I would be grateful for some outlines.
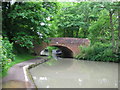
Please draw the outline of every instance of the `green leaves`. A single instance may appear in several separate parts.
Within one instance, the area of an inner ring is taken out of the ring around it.
[[[56,28],[55,23],[55,22],[57,18],[53,15],[56,15],[58,11],[57,10],[58,7],[56,2],[17,2],[8,8],[10,8],[10,10],[6,8],[7,6],[6,7],[7,2],[3,4],[5,6],[3,13],[4,11],[5,13],[7,9],[7,15],[5,18],[3,14],[3,18],[8,20],[9,18],[9,24],[5,24],[7,23],[5,21],[4,28],[5,32],[10,40],[14,40],[12,41],[17,43],[15,44],[19,44],[22,48],[23,47],[29,48],[28,49],[33,47],[33,42],[36,43],[43,41],[47,38],[53,36]],[[36,33],[38,32],[42,34],[42,37]],[[46,19],[49,17],[50,17],[50,20]],[[44,23],[44,25],[41,25],[41,23]],[[8,28],[9,26],[10,28],[10,29]]]
[[[18,44],[22,47],[27,47],[28,49],[33,48],[33,46],[34,36],[32,36],[24,35],[24,36],[19,34],[19,36],[18,37],[14,37],[13,40],[14,40],[16,44]]]
[[[113,3],[109,2],[82,2],[78,3],[68,2],[64,3],[52,2],[17,2],[11,6],[11,4],[7,2],[3,4],[3,36],[7,36],[11,42],[15,42],[14,43],[26,48],[30,49],[33,47],[33,43],[39,43],[43,41],[48,42],[48,38],[51,37],[68,37],[85,38],[89,38],[93,44],[97,42],[107,43],[111,44],[111,43],[112,36],[116,37],[112,40],[117,44],[118,37],[119,31],[119,27],[120,25],[118,23],[120,20],[118,20],[119,16],[119,12],[120,6],[118,2]],[[88,50],[88,53],[92,52],[94,55],[97,50],[94,46]],[[101,55],[103,54],[103,58],[108,51],[112,52],[109,50],[105,50],[107,51],[101,52],[102,54],[97,55],[95,58],[102,57]],[[110,13],[112,17],[110,20]],[[112,21],[112,23],[110,26],[110,21]],[[111,29],[111,25],[113,29],[112,31]],[[86,54],[85,52],[84,57],[84,59]],[[95,51],[92,49],[96,49]]]
[[[97,43],[95,43],[95,44],[88,47],[81,46],[80,48],[81,52],[77,57],[79,59],[89,60],[98,61],[113,61],[117,62],[119,60],[118,55],[112,52],[112,46],[108,44],[103,43],[105,44],[99,42]]]
[[[97,18],[97,16],[94,16],[97,14],[93,13],[93,7],[95,10],[94,6],[95,7],[95,5],[93,6],[90,2],[82,2],[80,3],[73,3],[73,5],[66,7],[68,6],[64,6],[62,10],[63,10],[63,14],[62,12],[61,17],[59,23],[59,27],[64,30],[63,33],[64,31],[63,35],[66,35],[68,37],[72,35],[72,37],[85,37],[83,38],[87,37],[88,33],[88,29],[90,24],[92,20],[96,20]]]
[[[2,39],[2,48],[1,47],[0,49],[2,49],[1,53],[1,59],[2,63],[0,65],[2,64],[2,68],[3,70],[7,70],[8,69],[7,65],[9,64],[14,60],[16,59],[14,58],[15,56],[13,53],[13,43],[10,43],[7,37],[3,38],[0,38],[0,42]]]

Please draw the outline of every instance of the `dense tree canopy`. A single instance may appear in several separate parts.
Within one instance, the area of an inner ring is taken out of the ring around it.
[[[69,2],[67,6],[64,6],[61,8],[62,12],[60,15],[61,17],[58,24],[59,29],[58,31],[61,37],[70,37],[85,38],[89,38],[91,41],[91,46],[87,49],[85,48],[87,47],[83,48],[82,52],[79,57],[80,59],[97,60],[105,60],[112,61],[110,60],[116,61],[114,60],[119,60],[120,52],[120,38],[119,40],[120,34],[120,2],[82,2],[78,3],[73,3],[69,5]],[[100,49],[97,49],[98,48]]]
[[[68,6],[68,7],[65,6],[61,9],[63,13],[61,13],[61,17],[59,21],[59,25],[60,29],[61,30],[64,30],[60,32],[62,33],[62,37],[63,36],[67,35],[66,36],[86,38],[88,37],[92,38],[92,36],[97,35],[99,37],[99,35],[101,36],[102,38],[102,36],[107,34],[108,36],[108,38],[110,38],[108,34],[108,32],[110,33],[112,32],[111,27],[110,18],[111,20],[110,13],[111,11],[113,15],[112,16],[112,23],[114,24],[113,27],[115,28],[115,32],[114,32],[115,34],[119,32],[117,31],[118,27],[118,17],[117,12],[119,8],[119,6],[120,5],[116,5],[116,3],[104,2],[82,2],[80,3],[73,3],[73,4]],[[99,31],[103,32],[101,34],[99,32],[101,32]],[[100,34],[98,35],[98,32]],[[71,32],[70,34],[68,33]],[[118,4],[118,1],[117,3]],[[103,34],[104,33],[106,34]]]
[[[51,37],[67,37],[82,38],[86,38],[90,39],[91,43],[90,47],[82,50],[84,51],[80,54],[79,59],[83,59],[96,60],[105,59],[109,61],[115,59],[113,60],[118,60],[120,57],[120,2],[14,2],[16,3],[12,4],[9,2],[4,2],[3,5],[3,40],[6,36],[10,42],[11,43],[13,43],[13,45],[17,44],[22,47],[29,49],[33,48],[35,43],[40,43],[43,41],[48,42],[48,38]],[[98,47],[102,47],[99,50]]]
[[[54,35],[56,27],[55,28],[56,15],[58,11],[57,11],[59,7],[58,8],[57,3],[43,2],[29,2],[25,3],[19,2],[19,3],[17,2],[12,5],[9,3],[3,3],[3,36],[7,36],[11,42],[18,43],[22,46],[20,47],[25,47],[29,48],[33,47],[33,43],[35,43],[43,41],[43,40],[46,41],[47,37],[50,37]]]
[[[90,45],[86,47],[87,46],[80,46],[80,51],[79,55],[74,58],[76,58],[82,60],[104,61],[112,61],[116,62],[120,61],[120,2],[48,2],[49,1],[47,0],[41,0],[43,1],[47,1],[47,2],[17,2],[13,3],[9,2],[3,2],[2,5],[2,36],[0,36],[0,40],[2,43],[2,47],[1,45],[0,49],[2,49],[1,54],[1,60],[0,65],[2,65],[3,72],[7,72],[8,68],[15,64],[26,60],[31,59],[36,56],[33,56],[34,53],[33,48],[35,44],[39,44],[40,45],[42,41],[46,42],[50,42],[48,38],[55,37],[63,37],[84,38],[88,38],[90,41]],[[56,48],[49,47],[47,48],[51,51]],[[78,1],[80,0],[75,0]]]

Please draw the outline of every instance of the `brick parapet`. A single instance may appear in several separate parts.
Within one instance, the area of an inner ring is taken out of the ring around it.
[[[69,49],[73,52],[74,55],[72,56],[75,56],[79,54],[80,52],[79,46],[81,45],[86,46],[88,46],[90,44],[90,40],[89,39],[77,38],[72,38],[67,37],[63,38],[49,38],[50,42],[48,44],[44,42],[43,41],[42,45],[35,45],[34,49],[35,51],[36,54],[37,52],[37,56],[40,52],[41,51],[47,47],[48,46],[59,46],[57,47],[61,46],[65,47]]]

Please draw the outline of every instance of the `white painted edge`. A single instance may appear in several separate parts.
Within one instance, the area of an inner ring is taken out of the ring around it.
[[[27,70],[29,66],[30,65],[27,65],[23,67],[23,69],[25,80],[27,83],[29,81],[28,78],[26,69]]]
[[[23,66],[23,69],[25,80],[27,82],[29,82],[29,78],[28,80],[29,76],[27,75],[27,71],[29,67],[30,66],[36,63],[31,63],[33,64],[30,64]],[[27,87],[27,83],[26,83],[26,87]],[[45,61],[44,60],[44,62],[45,62]]]
[[[29,82],[30,80],[28,74],[27,76],[28,72],[27,70],[30,70],[28,69],[29,67],[30,66],[34,64],[36,63],[31,63],[33,64],[30,64],[23,66],[23,70],[25,79],[25,82]],[[29,89],[27,90],[29,90],[30,87],[26,84],[28,83],[25,83],[26,87],[27,88]],[[35,87],[36,87],[35,83],[34,86]],[[32,81],[32,83],[33,83],[33,82]]]

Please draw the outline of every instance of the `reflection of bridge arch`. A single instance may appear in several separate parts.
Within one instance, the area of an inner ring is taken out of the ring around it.
[[[64,53],[63,57],[73,57],[79,54],[80,52],[79,46],[82,45],[88,46],[90,42],[88,39],[76,38],[69,38],[65,37],[67,38],[49,38],[50,42],[48,43],[43,42],[41,45],[35,45],[34,48],[35,53],[38,55],[40,54],[40,52],[48,46],[54,46],[60,48]]]

